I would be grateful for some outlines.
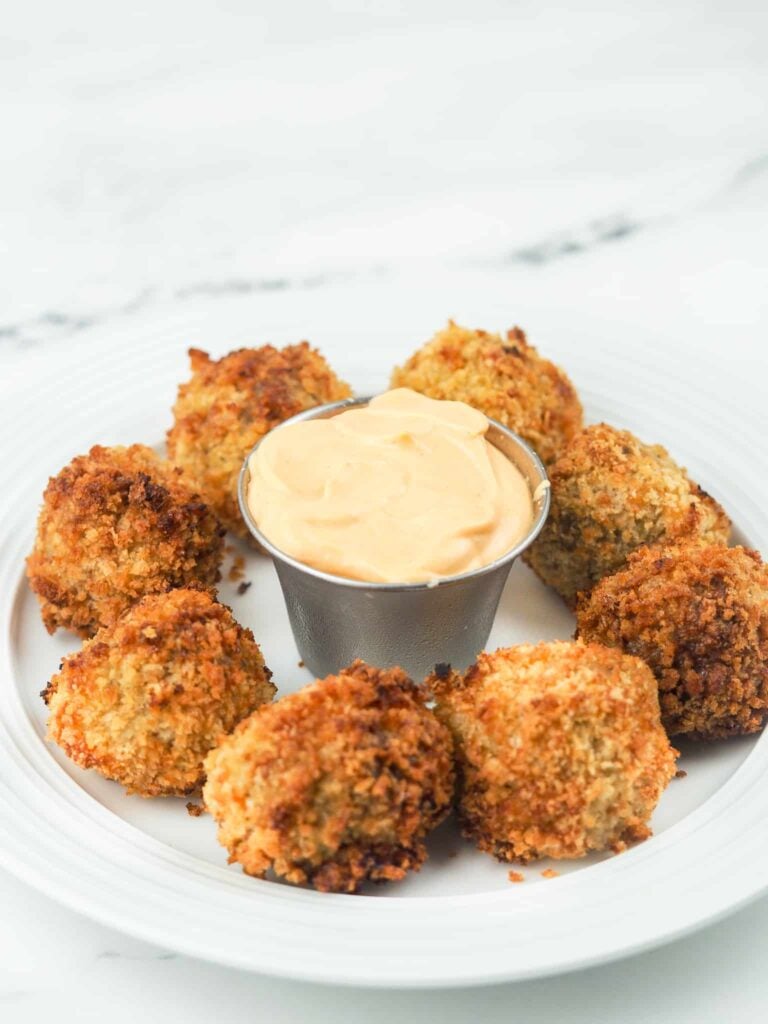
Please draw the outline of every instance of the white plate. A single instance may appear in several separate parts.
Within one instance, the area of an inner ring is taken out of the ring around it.
[[[248,878],[227,865],[210,817],[190,818],[180,801],[127,798],[118,786],[74,767],[44,741],[44,708],[38,695],[64,654],[78,646],[70,637],[47,637],[23,577],[23,560],[31,544],[39,498],[48,475],[93,443],[161,443],[178,381],[187,377],[186,346],[195,343],[220,354],[236,344],[297,341],[305,332],[288,302],[273,305],[275,320],[252,329],[254,307],[234,302],[200,314],[132,325],[61,353],[47,352],[41,380],[3,404],[0,539],[0,652],[3,684],[0,708],[0,862],[56,899],[109,925],[181,952],[261,972],[318,981],[394,986],[455,985],[532,977],[594,964],[666,941],[734,909],[768,887],[768,786],[764,784],[768,747],[764,737],[685,747],[681,764],[688,777],[671,782],[654,817],[654,838],[620,856],[527,867],[524,884],[509,883],[508,869],[462,841],[450,821],[430,841],[430,859],[423,870],[403,883],[373,888],[359,898],[321,894]],[[604,418],[665,444],[727,508],[745,540],[768,551],[768,535],[761,510],[768,502],[768,484],[744,452],[739,393],[726,383],[714,420],[701,392],[709,367],[702,362],[692,382],[689,355],[681,348],[676,361],[645,339],[642,351],[618,350],[611,330],[578,339],[573,334],[532,339],[567,367],[584,398],[589,420]],[[384,315],[361,351],[359,328],[329,305],[317,304],[313,334],[337,370],[362,392],[384,387],[390,367],[418,343],[405,316]],[[272,567],[265,559],[249,554],[245,577],[254,585],[242,596],[226,581],[222,595],[260,642],[282,694],[305,684]],[[521,565],[515,566],[491,637],[491,645],[569,636],[574,624],[559,602]],[[505,315],[493,310],[483,318],[487,326],[503,327]],[[544,881],[541,870],[554,865],[559,877]]]

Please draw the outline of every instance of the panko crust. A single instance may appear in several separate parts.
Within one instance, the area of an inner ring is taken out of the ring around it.
[[[77,457],[47,484],[37,525],[36,543],[27,561],[28,582],[38,598],[44,625],[50,634],[61,627],[88,638],[100,627],[110,625],[141,596],[191,584],[211,586],[220,578],[224,530],[208,507],[182,481],[180,472],[144,445],[125,447],[92,447],[87,455]]]
[[[646,445],[631,433],[602,423],[587,427],[574,437],[550,470],[551,502],[549,517],[539,537],[524,555],[524,559],[544,582],[555,588],[571,608],[579,591],[589,591],[600,579],[622,567],[630,553],[643,546],[687,538],[710,542],[727,542],[731,521],[718,503],[689,478],[685,470],[677,465],[661,445]]]
[[[259,706],[271,700],[275,688],[251,631],[240,626],[227,608],[202,590],[178,589],[166,594],[148,596],[136,604],[112,627],[101,629],[79,652],[64,659],[61,669],[42,694],[49,708],[48,735],[80,768],[94,769],[107,778],[122,783],[129,792],[147,797],[191,794],[200,789],[204,778],[203,760],[220,738]]]
[[[646,839],[651,833],[648,822],[664,788],[674,775],[676,754],[661,725],[654,677],[643,661],[597,645],[553,642],[513,647],[485,653],[463,675],[441,665],[427,681],[437,696],[436,714],[453,732],[457,751],[457,807],[464,834],[481,849],[504,861],[527,862],[541,857],[576,858],[593,851],[623,849],[627,843]]]
[[[636,654],[646,661],[657,678],[663,722],[669,734],[701,739],[716,739],[759,731],[768,719],[768,569],[756,551],[741,547],[679,545],[639,551],[630,557],[626,569],[606,578],[579,602],[577,610],[578,635],[586,641],[596,641]]]
[[[244,538],[250,536],[238,510],[237,481],[244,459],[252,447],[271,429],[292,416],[316,406],[344,399],[352,395],[349,386],[337,378],[321,354],[304,342],[278,350],[269,344],[257,349],[238,349],[215,361],[201,349],[189,349],[192,378],[179,386],[177,400],[173,408],[174,424],[167,434],[168,454],[172,462],[180,467],[191,485],[200,492],[227,528]]]
[[[453,792],[452,738],[425,704],[427,693],[398,668],[380,670],[358,660],[335,676],[319,680],[257,712],[245,721],[207,757],[204,800],[217,822],[219,840],[247,873],[262,878],[269,869],[293,884],[307,883],[318,890],[353,893],[366,881],[396,880],[419,868],[426,858],[424,836],[447,815]]]
[[[540,356],[535,347],[529,344],[523,331],[517,326],[506,332],[506,336],[462,327],[449,320],[448,326],[420,349],[402,366],[392,372],[391,387],[407,387],[433,398],[465,402],[519,434],[533,447],[545,463],[551,463],[565,444],[582,427],[582,407],[572,383],[559,367]]]

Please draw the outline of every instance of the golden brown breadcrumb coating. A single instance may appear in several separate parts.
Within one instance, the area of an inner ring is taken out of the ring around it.
[[[141,596],[191,584],[213,585],[219,577],[219,567],[223,554],[223,529],[207,506],[181,480],[181,473],[142,444],[128,447],[93,447],[87,455],[77,457],[55,477],[50,479],[43,497],[34,548],[26,563],[30,586],[39,599],[43,621],[50,634],[61,626],[88,638],[101,626],[110,625]]]
[[[228,608],[218,603],[206,592],[179,588],[166,594],[148,596],[136,604],[114,625],[100,630],[79,652],[66,658],[43,695],[49,708],[48,735],[77,764],[123,784],[129,792],[144,796],[185,795],[197,790],[204,780],[203,759],[220,738],[259,706],[271,700],[275,688],[251,632],[237,624]]]
[[[207,757],[204,800],[219,825],[219,840],[247,873],[262,878],[269,869],[293,884],[308,883],[320,891],[355,892],[363,882],[402,879],[409,870],[417,870],[427,857],[423,839],[448,813],[453,791],[452,741],[449,733],[425,706],[426,693],[399,668],[381,670],[357,661],[349,667],[257,711]]]
[[[674,774],[676,755],[660,723],[657,691],[653,675],[643,661],[597,645],[553,642],[513,647],[483,654],[463,675],[441,665],[428,680],[438,698],[436,713],[455,735],[458,761],[457,805],[464,832],[478,847],[502,860],[523,862],[542,857],[571,858],[606,849],[618,850],[651,834],[647,823],[665,787]]]
[[[533,447],[545,463],[552,462],[564,445],[582,425],[582,407],[573,385],[562,370],[538,354],[521,329],[515,327],[506,332],[506,336],[462,327],[449,320],[448,325],[392,373],[391,386],[411,388],[432,398],[465,402],[519,434]]]
[[[257,349],[240,349],[214,361],[204,351],[189,349],[192,377],[188,382],[180,385],[174,410],[174,424],[167,436],[169,458],[182,469],[190,484],[201,493],[227,528],[244,537],[249,536],[239,510],[237,495],[237,481],[245,457],[253,446],[271,429],[285,420],[309,408],[343,399],[352,395],[349,386],[337,378],[320,353],[303,342],[277,350],[269,344]]]
[[[757,552],[741,547],[680,545],[639,551],[631,556],[625,569],[601,581],[591,594],[582,598],[577,609],[578,633],[583,639],[605,643],[640,656],[647,662],[657,678],[663,721],[670,735],[686,734],[694,738],[719,738],[759,731],[768,719],[768,569]]]
[[[688,477],[684,469],[677,465],[662,446],[644,444],[631,433],[602,423],[587,427],[573,438],[550,470],[551,508],[545,528],[523,557],[544,582],[555,588],[572,608],[578,592],[590,589],[603,577],[623,566],[629,554],[641,546],[683,538],[699,538],[704,542],[727,542],[731,523],[721,506]]]

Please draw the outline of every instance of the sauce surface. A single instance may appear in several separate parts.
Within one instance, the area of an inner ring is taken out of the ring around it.
[[[461,402],[433,400],[403,387],[377,396],[367,406],[349,410],[328,419],[309,420],[280,428],[267,435],[250,459],[247,503],[255,523],[272,544],[295,559],[327,573],[362,581],[392,583],[430,582],[487,565],[515,546],[529,532],[534,516],[530,489],[520,470],[484,438],[489,425],[486,416]]]

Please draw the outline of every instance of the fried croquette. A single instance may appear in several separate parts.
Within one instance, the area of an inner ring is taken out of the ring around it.
[[[307,883],[319,890],[353,893],[366,881],[401,880],[409,870],[418,870],[426,858],[424,836],[447,815],[453,792],[452,744],[450,734],[425,705],[426,692],[398,668],[381,670],[359,662],[257,711],[207,756],[204,801],[218,823],[219,840],[247,873],[261,878],[270,869],[291,883]]]
[[[648,663],[658,682],[662,719],[669,734],[702,739],[720,738],[759,731],[768,719],[768,569],[756,552],[742,547],[682,545],[642,550],[631,556],[625,569],[602,580],[577,608],[578,635],[584,640],[600,642],[638,655]]]
[[[551,463],[565,444],[582,426],[582,407],[573,385],[563,371],[540,355],[527,341],[524,332],[516,327],[501,335],[462,327],[449,320],[448,326],[422,347],[401,367],[394,369],[391,380],[391,387],[408,387],[432,398],[465,402],[519,434],[533,447],[545,463]]]
[[[249,536],[239,510],[237,494],[237,481],[245,457],[253,446],[271,429],[285,420],[307,409],[351,396],[350,386],[337,378],[320,353],[303,342],[277,350],[269,344],[257,349],[240,349],[214,361],[204,351],[189,349],[192,377],[188,382],[180,385],[174,410],[174,424],[167,436],[169,459],[181,469],[192,486],[200,492],[226,527],[242,537]]]
[[[578,592],[590,590],[600,579],[622,567],[630,553],[642,546],[689,537],[708,542],[727,542],[731,523],[721,506],[688,477],[687,472],[676,464],[662,446],[644,444],[631,433],[602,423],[587,427],[573,438],[550,470],[551,508],[544,529],[523,557],[540,578],[555,589],[572,608]]]
[[[651,834],[647,823],[665,787],[675,773],[675,754],[661,725],[654,675],[642,661],[598,645],[562,642],[513,647],[483,654],[463,675],[441,665],[427,681],[437,696],[436,714],[452,731],[457,746],[457,806],[464,834],[481,849],[504,861],[526,862],[541,857],[576,858],[593,851],[618,850]]]
[[[197,791],[204,780],[203,760],[224,733],[273,696],[275,688],[251,632],[237,624],[228,608],[216,602],[206,591],[178,589],[165,594],[147,596],[136,604],[113,626],[101,629],[79,652],[64,659],[61,670],[51,680],[43,695],[49,709],[48,735],[79,767],[94,769],[140,796],[187,795]]]
[[[30,586],[39,599],[43,621],[50,634],[61,626],[85,637],[92,636],[99,627],[110,625],[141,596],[191,584],[211,586],[218,580],[225,532],[209,508],[181,480],[181,473],[142,444],[128,447],[93,447],[87,455],[77,457],[55,477],[49,479],[38,520],[35,546],[26,563]]]

